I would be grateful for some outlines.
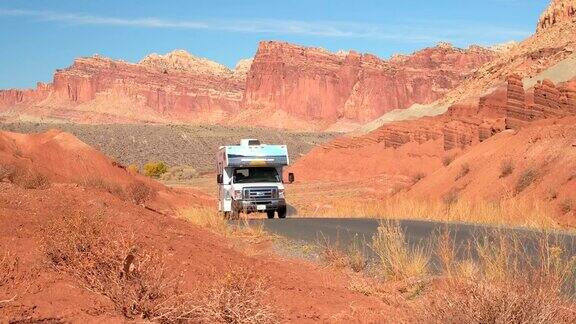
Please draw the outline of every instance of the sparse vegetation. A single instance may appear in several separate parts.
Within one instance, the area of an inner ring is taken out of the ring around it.
[[[140,169],[138,165],[136,164],[130,164],[129,166],[128,164],[127,170],[132,174],[138,174],[140,173]]]
[[[84,187],[88,188],[92,188],[103,191],[107,192],[121,199],[125,199],[125,193],[121,186],[116,183],[111,182],[107,181],[102,177],[94,176],[89,177],[85,177],[77,181],[78,184]]]
[[[265,282],[248,273],[235,271],[225,274],[224,280],[216,282],[208,292],[183,292],[180,288],[180,277],[174,274],[174,270],[168,267],[165,258],[159,250],[149,248],[137,240],[133,234],[123,232],[111,224],[105,215],[89,215],[78,213],[53,219],[45,229],[44,250],[51,267],[58,271],[64,272],[76,278],[81,285],[91,291],[107,297],[126,318],[162,322],[216,322],[223,321],[233,323],[269,322],[275,319],[271,307],[263,302],[266,293]]]
[[[44,175],[38,172],[28,168],[19,167],[17,166],[9,165],[7,166],[3,166],[0,170],[0,180],[6,180],[25,189],[45,189],[49,188],[51,184],[49,179]]]
[[[162,174],[161,179],[167,181],[181,181],[190,180],[196,178],[199,174],[197,170],[190,166],[176,166],[168,168],[166,173]]]
[[[500,172],[500,178],[503,178],[508,176],[512,174],[514,170],[514,166],[512,160],[508,159],[501,161]]]
[[[163,162],[149,162],[144,165],[144,173],[146,176],[158,178],[159,177],[168,171],[168,169],[167,165]]]
[[[453,154],[448,154],[450,155],[445,155],[442,160],[443,165],[446,167],[450,165],[455,159],[456,156]]]
[[[153,198],[156,193],[154,189],[153,189],[142,181],[136,181],[127,186],[126,192],[128,196],[131,201],[136,204],[139,205],[143,204],[149,200]]]
[[[380,264],[382,273],[385,277],[397,280],[401,280],[422,277],[428,274],[428,266],[430,259],[429,251],[423,248],[410,248],[403,231],[399,225],[391,223],[382,223],[378,229],[378,233],[373,237],[372,248],[378,257]]]
[[[412,176],[412,183],[415,184],[419,182],[426,177],[426,174],[422,172],[418,172]]]
[[[357,237],[355,237],[347,248],[340,247],[338,241],[334,244],[330,242],[325,238],[320,242],[320,258],[322,262],[338,269],[349,268],[355,272],[361,272],[367,268],[368,260],[366,253],[366,243],[362,241]]]
[[[560,205],[560,209],[563,214],[565,214],[569,213],[574,210],[574,205],[573,201],[569,198],[567,198],[563,200]]]
[[[537,176],[537,172],[531,168],[527,168],[529,169],[524,170],[518,179],[515,187],[516,193],[520,193],[526,189],[528,187],[536,180]]]
[[[266,281],[251,271],[246,269],[236,269],[228,272],[219,280],[216,283],[204,299],[200,311],[202,319],[208,322],[221,323],[273,323],[277,322],[276,316],[271,306],[263,302],[263,298],[268,294]]]
[[[456,188],[452,188],[450,191],[443,196],[442,200],[444,204],[449,206],[453,205],[457,203],[459,198],[459,190]]]
[[[461,269],[457,271],[451,270],[443,272],[444,279],[421,303],[417,317],[428,322],[469,323],[570,323],[576,314],[572,303],[563,291],[564,285],[574,279],[575,259],[563,255],[560,248],[552,244],[549,236],[541,235],[538,240],[539,255],[535,259],[527,252],[518,237],[511,237],[502,232],[496,231],[487,234],[477,241],[478,263],[469,259],[462,261],[449,261],[450,269]],[[449,239],[443,244],[438,252],[442,260],[442,255],[446,255],[446,245],[450,249],[454,242]]]
[[[458,180],[466,176],[470,171],[470,167],[468,163],[463,163],[465,164],[462,164],[456,177],[455,180]]]

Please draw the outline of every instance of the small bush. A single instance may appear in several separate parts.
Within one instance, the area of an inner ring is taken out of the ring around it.
[[[320,258],[322,262],[336,268],[341,269],[348,267],[355,272],[360,272],[364,270],[368,264],[368,260],[365,248],[366,244],[360,241],[356,235],[349,246],[345,249],[341,249],[338,244],[331,244],[325,237],[324,240],[320,245],[321,249],[320,254]]]
[[[445,205],[453,205],[457,203],[459,199],[459,190],[455,188],[452,188],[450,191],[443,196],[442,200]]]
[[[456,156],[452,154],[450,155],[445,155],[442,160],[444,166],[448,166],[454,161],[455,157]]]
[[[213,287],[207,295],[200,310],[201,317],[205,322],[220,323],[277,323],[277,317],[271,306],[264,302],[263,299],[267,293],[267,286],[265,280],[249,270],[244,269],[230,270],[224,277],[216,282]]]
[[[198,177],[199,173],[197,170],[192,167],[188,166],[177,166],[171,167],[161,177],[162,180],[176,180],[181,181],[194,179]]]
[[[528,187],[535,181],[537,177],[537,173],[535,170],[531,169],[526,169],[520,176],[517,181],[515,187],[516,193],[520,193],[526,189]]]
[[[168,168],[166,164],[163,162],[150,162],[144,165],[144,173],[146,176],[158,178],[159,177],[163,174],[167,172]]]
[[[385,276],[399,280],[422,277],[428,274],[428,265],[430,260],[430,256],[423,248],[410,248],[407,242],[403,231],[398,224],[387,223],[379,226],[377,234],[373,236],[372,248],[378,257],[382,272]]]
[[[138,174],[140,173],[140,169],[138,165],[134,164],[130,164],[127,168],[128,171],[132,174]]]
[[[468,163],[463,163],[465,164],[462,164],[458,173],[455,179],[456,180],[458,180],[462,178],[467,175],[470,171],[470,167]]]
[[[500,171],[500,178],[503,178],[508,176],[512,174],[514,170],[514,166],[511,160],[507,159],[508,160],[504,160],[501,162]]]
[[[31,169],[26,169],[18,167],[14,167],[7,172],[5,176],[9,181],[23,188],[28,189],[45,189],[49,188],[51,184],[48,178],[42,174],[35,171]]]
[[[417,183],[426,177],[426,174],[422,172],[417,172],[419,173],[414,174],[412,178],[412,183],[415,184]]]
[[[188,298],[178,288],[178,277],[171,275],[162,256],[155,250],[149,249],[136,241],[134,235],[124,234],[109,223],[107,218],[101,215],[72,214],[53,219],[45,229],[44,250],[52,267],[56,270],[67,273],[77,279],[82,286],[89,290],[100,294],[111,300],[121,314],[130,319],[145,319],[153,321],[175,321],[197,317],[197,306],[192,305]]]
[[[141,181],[135,181],[128,186],[126,190],[128,196],[132,202],[138,205],[144,204],[144,203],[153,198],[156,193],[153,189]]]
[[[560,204],[560,208],[563,214],[566,214],[574,210],[574,204],[572,200],[568,198],[567,198]]]
[[[102,177],[93,176],[89,177],[86,177],[76,182],[80,185],[86,188],[91,188],[110,193],[111,194],[119,198],[124,199],[125,195],[124,191],[121,186],[115,183],[106,181]]]

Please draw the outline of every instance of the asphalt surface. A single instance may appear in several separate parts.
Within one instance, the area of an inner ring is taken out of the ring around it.
[[[397,222],[404,231],[408,245],[431,249],[434,263],[434,245],[439,234],[448,231],[454,243],[457,259],[471,258],[476,260],[477,254],[474,248],[479,241],[493,242],[493,237],[502,234],[509,237],[516,237],[521,244],[521,252],[529,257],[537,257],[541,240],[544,237],[556,246],[561,247],[566,256],[576,255],[576,235],[571,233],[559,232],[544,233],[530,229],[489,226],[459,223],[451,223],[411,220],[385,221],[386,222]],[[246,221],[250,225],[263,225],[267,231],[304,244],[330,244],[345,248],[355,240],[367,246],[372,242],[372,238],[377,232],[383,221],[375,219],[313,218],[289,218],[287,219],[255,219]],[[367,249],[368,256],[374,258],[375,254],[371,250]]]

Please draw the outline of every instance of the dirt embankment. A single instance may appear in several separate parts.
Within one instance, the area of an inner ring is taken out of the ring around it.
[[[283,322],[344,321],[362,315],[372,321],[382,320],[392,311],[382,300],[349,290],[347,274],[327,272],[317,266],[301,261],[279,259],[262,247],[242,248],[247,243],[239,243],[195,226],[178,216],[178,211],[185,207],[213,205],[210,198],[191,189],[186,192],[167,188],[151,180],[129,173],[100,153],[67,133],[51,131],[43,134],[32,135],[0,133],[0,246],[0,318],[7,320],[42,321],[122,322],[128,319],[163,321],[159,316],[174,319],[176,315],[207,321],[223,314],[211,300],[221,303],[244,296],[251,299],[241,310],[269,321],[271,317]],[[127,295],[144,291],[148,299],[133,301]],[[147,192],[143,197],[134,194],[130,188],[136,183]],[[86,177],[87,181],[75,181],[80,176]],[[188,302],[177,303],[179,297]]]

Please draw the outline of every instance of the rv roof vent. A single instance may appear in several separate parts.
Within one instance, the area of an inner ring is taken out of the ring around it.
[[[255,139],[242,139],[240,145],[243,146],[254,146],[261,145],[261,142],[259,140]]]

